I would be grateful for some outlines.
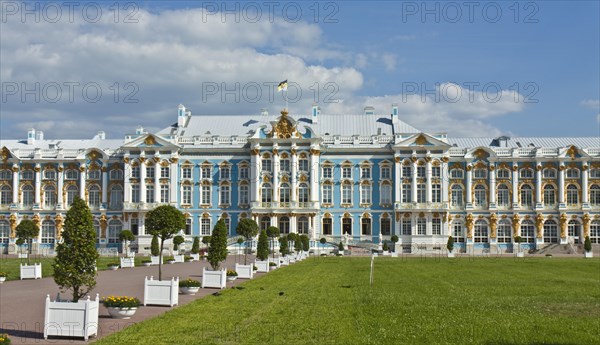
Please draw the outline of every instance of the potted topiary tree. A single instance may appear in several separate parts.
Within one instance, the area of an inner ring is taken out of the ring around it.
[[[344,246],[341,240],[338,245],[338,254],[336,255],[343,256],[344,254]]]
[[[178,291],[179,277],[173,278],[169,281],[162,281],[162,255],[165,241],[171,238],[182,229],[185,228],[185,217],[182,212],[172,205],[160,205],[146,214],[146,229],[147,233],[160,239],[159,262],[159,277],[158,281],[154,280],[151,276],[150,279],[145,279],[144,305],[152,304],[172,306],[178,304]]]
[[[389,247],[387,243],[387,241],[384,241],[382,246],[383,254],[385,255],[389,253]]]
[[[448,251],[447,256],[451,258],[454,257],[454,251],[453,253],[454,245],[454,240],[452,236],[449,236],[447,241],[447,245],[446,246]]]
[[[130,242],[134,241],[135,237],[133,233],[129,230],[124,230],[119,233],[119,239],[121,242],[126,256],[120,258],[120,267],[123,268],[127,268],[127,267],[131,268],[135,267],[135,262],[134,257],[130,257],[129,252],[129,246]]]
[[[586,236],[584,242],[584,252],[585,258],[593,258],[592,245],[591,241],[589,236]]]
[[[195,261],[199,261],[199,252],[200,248],[199,245],[200,241],[198,236],[195,236],[193,240],[193,242],[190,255]]]
[[[267,235],[270,239],[270,244],[273,260],[275,257],[274,241],[278,236],[279,238],[280,232],[278,228],[273,226],[269,226],[266,231],[267,231]]]
[[[25,244],[28,246],[27,261],[26,265],[20,264],[20,279],[35,279],[42,278],[42,269],[41,262],[30,266],[30,257],[32,253],[33,239],[39,235],[39,228],[36,223],[31,220],[27,219],[21,221],[19,225],[16,228],[17,243],[21,245]]]
[[[308,236],[309,235],[303,234],[299,236],[299,238],[301,245],[301,253],[300,257],[301,259],[305,259],[307,256],[309,252],[310,248],[310,240]]]
[[[393,244],[394,244],[393,246],[393,250],[391,251],[396,252],[396,244],[399,240],[398,236],[394,234],[395,235],[392,235],[390,239]]]
[[[326,238],[322,237],[324,238],[321,238],[319,242],[320,242],[321,246],[320,245],[319,248],[319,255],[321,255],[320,253],[321,247],[323,247],[324,244],[328,242],[327,241]],[[322,254],[325,255],[327,254]]]
[[[182,263],[184,262],[184,255],[182,254],[177,254],[175,253],[179,253],[180,249],[179,246],[186,241],[183,236],[179,235],[178,235],[173,238],[173,248],[174,254],[173,256],[175,260],[175,262]]]
[[[159,263],[160,257],[161,255],[158,241],[158,237],[154,234],[151,241],[151,264],[154,265],[158,265]]]
[[[243,218],[238,224],[236,228],[237,234],[244,237],[246,241],[246,250],[244,251],[245,255],[244,260],[244,265],[248,264],[247,263],[248,242],[258,234],[259,229],[257,224],[254,220],[247,218]]]
[[[225,223],[223,219],[220,219],[214,227],[208,251],[207,259],[213,270],[211,271],[203,267],[202,280],[202,288],[209,287],[224,289],[226,285],[226,273],[225,269],[220,269],[221,263],[227,259],[227,231]]]
[[[62,292],[70,290],[72,294],[71,304],[60,301],[51,302],[48,294],[46,301],[44,338],[51,336],[71,336],[87,338],[91,335],[97,334],[99,298],[98,294],[95,301],[90,301],[89,295],[86,301],[79,300],[96,287],[96,262],[99,256],[96,247],[96,232],[94,228],[92,214],[85,201],[76,197],[66,215],[62,237],[62,241],[57,245],[56,257],[52,265],[54,272],[54,280]]]
[[[262,230],[259,235],[258,239],[257,248],[257,253],[256,255],[257,259],[255,262],[255,266],[257,266],[257,272],[269,272],[269,260],[268,262],[269,246],[267,232],[264,230]]]
[[[515,256],[518,257],[524,257],[524,253],[521,249],[522,236],[515,236],[514,239],[514,241],[516,245],[516,252]]]

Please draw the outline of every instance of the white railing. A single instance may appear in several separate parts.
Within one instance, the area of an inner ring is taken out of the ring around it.
[[[466,148],[460,148],[452,147],[454,148],[450,148],[449,152],[451,156],[463,156],[466,154],[467,150]]]
[[[517,149],[517,154],[520,156],[534,156],[535,154],[536,149],[534,148],[521,148]]]
[[[496,155],[501,156],[512,156],[511,149],[507,148],[498,148],[494,150],[496,154]]]

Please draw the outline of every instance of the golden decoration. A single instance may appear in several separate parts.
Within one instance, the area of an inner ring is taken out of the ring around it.
[[[254,155],[259,155],[260,151],[258,148],[255,148],[251,150],[251,154]]]
[[[33,169],[36,173],[41,171],[41,170],[40,166],[35,166]]]
[[[539,164],[536,166],[536,171],[541,171],[543,167],[541,166],[543,165]]]
[[[488,171],[494,171],[495,170],[495,166],[492,164],[491,164],[488,169],[490,170]]]
[[[520,218],[518,214],[514,214],[512,217],[512,224],[513,230],[515,234],[515,237],[520,235]]]
[[[263,178],[263,182],[267,183],[268,181],[269,183],[269,177],[268,176],[264,176]]]
[[[466,171],[471,171],[472,170],[472,166],[471,165],[467,165],[466,167]]]
[[[84,172],[85,170],[85,166],[80,166],[79,169],[80,172]]]
[[[160,161],[160,157],[155,156],[152,158],[156,164],[157,163]]]
[[[584,238],[589,236],[590,234],[590,217],[589,213],[585,213],[583,217],[582,217],[584,233],[583,236]]]
[[[289,179],[287,175],[284,175],[281,180],[283,181],[281,182],[288,182],[289,180]]]
[[[169,159],[170,163],[173,163],[174,164],[178,162],[178,158],[176,157],[172,157]]]
[[[144,163],[146,160],[146,158],[144,157],[139,157],[138,159],[139,163]]]
[[[518,171],[518,166],[517,165],[513,165],[512,167],[512,171]]]
[[[491,230],[491,234],[490,237],[492,238],[496,238],[497,236],[497,215],[494,213],[492,213],[489,217],[489,225]]]
[[[19,171],[19,167],[17,165],[13,165],[11,169],[13,173],[17,172]]]
[[[316,149],[310,149],[310,153],[315,156],[319,156],[320,154],[320,150]]]
[[[585,164],[582,166],[582,170],[584,171],[587,171],[589,167],[587,164]]]
[[[295,137],[300,138],[300,134],[292,123],[288,117],[288,113],[286,109],[281,111],[281,116],[278,122],[274,125],[272,130],[269,134],[269,137],[274,138],[283,138],[287,139]]]
[[[442,157],[441,160],[442,162],[447,163],[448,163],[449,159],[448,157]]]
[[[152,146],[157,144],[155,137],[151,135],[150,135],[146,137],[144,141],[144,144],[148,146]]]
[[[93,150],[88,153],[88,158],[92,161],[96,160],[100,155],[97,151]]]
[[[576,157],[578,152],[577,148],[573,145],[567,150],[566,155],[570,156],[573,161]]]
[[[426,162],[431,162],[432,158],[428,156],[429,157],[425,157]]]
[[[470,213],[466,216],[465,225],[468,231],[467,233],[467,237],[469,238],[473,238],[474,219],[473,215]]]
[[[404,217],[406,218],[410,218],[411,214],[409,212],[405,212],[407,213],[404,213]]]
[[[535,223],[537,231],[537,238],[543,238],[543,232],[544,218],[541,213],[536,214]]]
[[[426,145],[428,142],[426,138],[423,134],[421,134],[415,139],[414,143],[417,145]]]
[[[561,238],[566,238],[567,236],[567,220],[568,222],[567,215],[564,213],[562,213],[559,219],[559,221],[561,229]]]
[[[9,222],[11,231],[10,237],[13,238],[17,237],[16,236],[17,218],[15,214],[11,214],[9,218]]]
[[[477,157],[477,159],[484,159],[489,156],[488,155],[488,154],[484,149],[480,148],[475,151],[474,150],[473,156]]]
[[[2,160],[2,161],[6,162],[10,157],[10,152],[6,146],[4,146],[1,151],[0,153]]]
[[[107,222],[108,221],[106,216],[105,214],[101,214],[99,221],[100,219],[101,236],[102,238],[106,238],[106,234]]]
[[[399,163],[401,160],[402,159],[398,156],[394,156],[396,157],[394,159],[396,163]]]
[[[564,165],[560,165],[559,168],[560,171],[564,171],[566,168],[566,166]]]
[[[39,214],[35,214],[32,219],[32,220],[39,229],[41,221]]]
[[[54,219],[55,223],[56,231],[56,238],[57,240],[61,238],[63,223],[63,219],[60,214],[57,214]]]
[[[409,159],[414,163],[417,162],[418,158],[417,160],[417,157],[414,156]]]
[[[127,164],[129,163],[130,159],[129,157],[124,157],[123,160],[124,163]]]

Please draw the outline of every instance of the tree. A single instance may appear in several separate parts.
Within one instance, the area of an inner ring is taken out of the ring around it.
[[[309,235],[303,234],[301,235],[300,236],[300,241],[302,245],[302,250],[308,252],[310,249],[310,240],[308,236]]]
[[[589,236],[586,236],[584,242],[584,248],[585,252],[589,252],[588,253],[592,251],[592,244]]]
[[[135,241],[135,237],[133,233],[129,230],[124,230],[119,233],[119,239],[123,244],[124,242],[125,252],[126,256],[128,256],[129,242]]]
[[[319,242],[321,243],[321,246],[319,246],[319,253],[320,255],[320,251],[323,246],[327,241],[326,238],[322,237]]]
[[[267,229],[267,235],[271,240],[269,241],[271,245],[274,241],[280,234],[280,232],[278,228],[273,226],[269,226]],[[272,249],[272,256],[274,259],[274,252],[275,254],[274,248],[270,248]]]
[[[344,246],[342,242],[340,241],[338,245],[338,251],[343,252],[344,250]]]
[[[211,236],[203,236],[202,241],[203,244],[207,246],[210,244],[211,240]]]
[[[185,228],[185,217],[181,211],[171,205],[160,205],[146,214],[146,229],[149,234],[158,237],[160,240],[160,254],[162,254],[165,241],[171,238],[182,229]],[[159,280],[162,280],[162,255],[159,255]]]
[[[258,240],[257,249],[257,253],[256,255],[258,260],[265,260],[268,258],[269,250],[269,245],[267,233],[265,230],[262,230],[259,235]]]
[[[392,235],[391,238],[391,240],[394,244],[394,253],[396,248],[396,244],[399,240],[399,239],[397,235]]]
[[[30,256],[32,252],[32,242],[33,238],[36,238],[39,234],[39,228],[36,223],[31,220],[22,220],[16,228],[16,235],[18,238],[18,242],[22,244],[28,244],[28,249],[27,264],[30,265]]]
[[[54,280],[61,290],[72,290],[73,297],[71,301],[76,302],[83,297],[96,286],[96,262],[99,256],[96,247],[96,232],[94,228],[92,215],[90,210],[84,201],[80,198],[76,197],[66,216],[64,227],[62,234],[63,241],[57,245],[56,256],[53,264],[54,276]]]
[[[296,234],[295,233],[294,240],[294,249],[298,254],[303,248],[303,244],[300,236]]]
[[[159,256],[160,254],[159,246],[158,241],[158,237],[155,235],[153,235],[151,243],[151,255],[154,256]]]
[[[194,254],[198,254],[199,252],[199,245],[200,241],[198,236],[195,236],[193,240],[192,248],[191,249],[191,253]]]
[[[283,255],[287,255],[289,252],[289,247],[288,240],[287,236],[282,236],[279,238],[280,246],[280,253]]]
[[[388,246],[387,241],[384,241],[383,243],[382,250],[385,252],[389,251],[389,247]]]
[[[178,235],[173,238],[174,250],[175,251],[177,251],[180,245],[185,242],[185,240],[183,236]]]
[[[246,242],[250,241],[253,238],[258,234],[259,229],[257,224],[254,220],[247,218],[243,218],[238,224],[236,228],[237,235],[243,236],[246,240]],[[244,264],[247,265],[247,253],[248,251],[246,247],[245,253],[245,257]]]
[[[226,260],[227,256],[227,231],[226,226],[224,220],[220,219],[217,223],[214,228],[212,233],[210,245],[209,244],[207,259],[214,271],[220,269],[220,263]]]
[[[454,240],[452,236],[449,236],[447,242],[447,248],[449,252],[452,252],[454,247]]]

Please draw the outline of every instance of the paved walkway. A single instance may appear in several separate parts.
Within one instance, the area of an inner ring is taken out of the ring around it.
[[[45,298],[48,293],[53,301],[60,290],[51,276],[40,280],[29,280],[11,281],[0,284],[0,333],[9,333],[13,345],[24,344],[85,344],[82,338],[65,338],[51,337],[47,340],[43,340]],[[116,271],[98,271],[97,286],[90,294],[92,300],[98,292],[101,298],[111,295],[130,296],[138,297],[143,303],[144,277],[151,276],[158,277],[158,266],[120,269]],[[99,315],[98,338],[106,336],[133,324],[161,314],[174,308],[157,306],[140,307],[134,316],[128,320],[120,320],[110,318],[106,309],[101,305]],[[167,264],[163,265],[163,280],[179,276],[180,280],[190,278],[201,281],[202,267],[209,267],[208,262],[188,262],[190,263]],[[218,291],[218,289],[202,289],[195,295],[179,295],[179,306],[185,305],[197,299]],[[229,256],[227,260],[222,267],[233,269],[236,262],[244,263],[244,256]],[[242,283],[247,280],[238,279],[227,283],[228,288]],[[70,298],[70,294],[62,294],[60,298]],[[249,254],[248,260],[255,260]]]

